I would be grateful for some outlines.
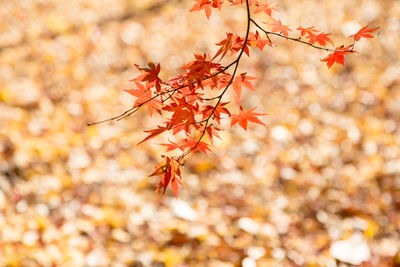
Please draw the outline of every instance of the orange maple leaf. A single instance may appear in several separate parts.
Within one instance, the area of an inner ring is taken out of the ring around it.
[[[209,155],[206,153],[209,151],[211,151],[210,146],[210,145],[202,141],[199,142],[194,138],[190,136],[186,139],[186,144],[183,146],[190,148],[188,149],[193,149],[193,152],[195,152],[199,150],[205,154],[205,155]]]
[[[209,19],[211,15],[212,11],[212,8],[216,8],[220,9],[222,6],[223,0],[195,0],[196,2],[194,6],[188,11],[190,12],[195,11],[199,11],[202,9],[204,9],[207,19]]]
[[[177,99],[178,103],[174,103],[169,107],[164,109],[164,110],[168,110],[174,112],[172,116],[171,120],[169,124],[169,129],[179,125],[184,124],[185,131],[188,133],[189,131],[189,127],[194,124],[196,123],[195,116],[196,112],[195,110],[195,106],[192,105],[186,102],[187,101],[183,98],[181,99]]]
[[[153,111],[154,108],[156,111],[159,111],[162,104],[159,100],[153,99],[150,98],[152,97],[150,88],[147,88],[143,85],[141,83],[135,82],[135,86],[136,85],[138,89],[125,89],[123,90],[136,97],[138,97],[137,98],[134,104],[134,108],[142,104],[147,106],[148,108],[149,113],[150,117],[152,117]]]
[[[248,41],[249,39],[250,46],[254,47],[258,47],[261,51],[267,44],[270,46],[272,45],[271,41],[262,39],[258,31],[256,31],[256,33],[251,32],[250,31]]]
[[[233,33],[226,33],[228,37],[215,45],[221,46],[221,47],[213,58],[214,59],[220,55],[221,54],[222,54],[220,60],[225,56],[227,52],[231,49],[232,45],[232,41]]]
[[[379,27],[373,28],[368,29],[368,25],[359,30],[356,34],[352,35],[351,35],[347,38],[354,38],[355,41],[357,41],[361,39],[362,37],[367,38],[374,38],[374,36],[369,33],[371,33],[379,29]]]
[[[271,31],[273,32],[277,32],[281,33],[285,36],[287,37],[289,31],[293,31],[287,26],[289,25],[283,25],[280,19],[278,20],[272,19],[273,21],[273,23],[271,23],[272,27]]]
[[[169,143],[161,144],[159,145],[166,146],[167,148],[166,152],[175,150],[176,149],[181,149],[179,150],[184,151],[184,147],[174,142],[169,139],[168,138]]]
[[[229,110],[225,107],[223,107],[229,103],[230,102],[226,102],[224,103],[219,103],[216,107],[209,105],[206,106],[202,112],[203,114],[203,119],[204,119],[210,116],[213,111],[214,118],[217,123],[220,124],[221,114],[226,114],[230,115],[230,114]]]
[[[238,98],[240,99],[241,95],[242,87],[242,85],[246,87],[251,90],[256,91],[256,90],[250,81],[258,78],[250,76],[246,76],[246,73],[243,73],[238,76],[237,76],[232,84],[234,90]]]
[[[268,3],[266,0],[265,3],[256,3],[257,7],[254,11],[253,13],[256,14],[260,12],[264,12],[266,14],[271,17],[272,15],[272,11],[276,11],[279,12],[277,8],[277,4],[273,3]]]
[[[202,83],[204,78],[210,75],[212,70],[216,69],[221,65],[217,63],[213,63],[211,58],[209,54],[194,54],[195,58],[195,60],[190,62],[182,67],[182,69],[186,69],[188,72],[184,75],[186,75],[186,79],[189,85],[190,90],[191,89],[195,87],[194,83],[196,83],[201,87],[203,87]]]
[[[149,133],[151,134],[144,139],[138,143],[138,145],[150,139],[151,139],[169,129],[166,127],[156,126],[159,128],[150,130],[145,130],[144,132]]]
[[[330,38],[329,37],[330,34],[322,33],[319,34],[315,36],[315,41],[319,44],[323,46],[325,46],[329,41],[333,46],[334,44]]]
[[[162,175],[163,175],[159,184],[156,190],[157,191],[158,191],[162,188],[163,188],[163,192],[164,194],[169,184],[171,184],[171,188],[176,198],[178,198],[178,196],[179,186],[183,185],[181,181],[181,173],[180,169],[182,164],[178,161],[172,158],[165,156],[161,156],[164,158],[162,162],[156,166],[156,170],[149,176]]]
[[[217,131],[221,130],[220,129],[212,126],[207,126],[206,131],[207,135],[208,134],[211,144],[213,144],[213,138],[214,136],[218,138],[219,139],[220,139],[222,138],[218,135]]]
[[[146,68],[143,68],[136,64],[135,65],[135,66],[140,72],[145,73],[135,78],[130,80],[130,81],[137,82],[148,82],[152,85],[155,85],[157,91],[161,91],[161,85],[163,82],[158,76],[161,68],[159,63],[156,67],[153,63],[149,63],[148,66],[150,67]]]
[[[342,46],[335,49],[339,51],[335,51],[327,56],[327,57],[321,60],[322,62],[326,62],[329,69],[335,63],[341,64],[344,65],[344,55],[347,54],[352,53],[357,51],[351,51],[350,48],[351,46],[344,47]]]
[[[318,30],[315,29],[314,26],[309,27],[305,28],[304,28],[300,26],[300,27],[297,28],[297,30],[301,31],[301,36],[305,36],[306,34],[311,35],[316,35],[313,33],[318,33]]]
[[[265,125],[257,116],[260,116],[269,115],[267,114],[252,112],[257,108],[255,107],[252,109],[245,111],[243,109],[241,105],[240,108],[239,114],[235,115],[232,115],[231,126],[235,125],[237,123],[245,130],[247,131],[247,127],[248,121],[259,124],[266,126]]]

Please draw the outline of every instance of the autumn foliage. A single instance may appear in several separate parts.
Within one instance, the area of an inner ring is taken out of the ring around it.
[[[159,144],[166,148],[167,152],[172,151],[177,152],[176,156],[161,155],[163,159],[151,175],[159,175],[161,179],[157,189],[165,192],[169,184],[176,198],[182,182],[181,170],[185,157],[194,152],[199,151],[207,155],[212,149],[214,139],[219,137],[221,120],[230,120],[231,127],[238,125],[246,131],[249,123],[265,125],[260,118],[268,114],[255,112],[255,107],[244,107],[240,101],[243,88],[255,91],[254,82],[257,78],[245,73],[238,73],[238,67],[244,55],[250,56],[252,49],[263,50],[267,47],[274,48],[275,42],[274,37],[296,42],[310,46],[328,53],[321,61],[326,63],[329,69],[336,63],[344,65],[346,55],[355,53],[355,43],[363,38],[371,38],[378,29],[365,26],[356,33],[348,37],[349,43],[345,45],[336,46],[332,40],[330,34],[322,32],[314,26],[293,28],[285,24],[274,16],[279,12],[277,4],[269,1],[259,0],[196,0],[190,11],[203,11],[208,19],[214,10],[236,6],[231,8],[245,8],[247,12],[247,29],[244,34],[226,33],[225,38],[216,44],[219,48],[215,55],[196,53],[193,60],[181,67],[183,73],[166,81],[159,78],[161,68],[160,64],[149,63],[147,67],[136,67],[140,75],[132,79],[132,88],[124,90],[135,97],[133,107],[122,114],[104,121],[118,120],[128,117],[142,107],[147,107],[150,117],[157,113],[165,118],[165,122],[155,128],[145,131],[148,135],[140,143],[144,142],[167,132],[171,136],[166,143]],[[224,98],[225,94],[232,87],[237,104],[233,104]],[[263,13],[266,19],[260,23],[254,20],[252,14]],[[221,60],[228,57],[232,59],[229,64],[221,65]],[[171,140],[172,136],[178,136],[185,136],[178,140]]]

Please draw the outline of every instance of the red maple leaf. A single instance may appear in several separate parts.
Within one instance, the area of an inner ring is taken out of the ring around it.
[[[160,144],[160,145],[168,147],[167,148],[166,152],[167,151],[168,153],[168,151],[172,151],[176,149],[181,149],[179,150],[184,151],[184,147],[168,139],[169,143],[164,144]]]
[[[193,105],[194,104],[198,101],[202,102],[203,100],[202,96],[205,94],[197,92],[195,90],[188,88],[190,87],[186,87],[181,89],[180,89],[176,95],[180,97],[185,99],[188,103]]]
[[[346,47],[345,47],[342,46],[335,49],[340,51],[335,51],[327,56],[327,57],[321,60],[322,62],[326,62],[329,69],[335,63],[341,64],[344,65],[344,55],[347,54],[355,52],[350,50],[350,46]]]
[[[305,37],[309,39],[308,43],[312,44],[316,42],[321,45],[325,46],[326,44],[326,42],[330,42],[333,46],[333,43],[331,39],[329,37],[330,34],[327,34],[322,32],[318,34],[318,30],[315,29],[314,26],[306,28],[300,27],[296,28],[301,32],[301,36],[307,36]]]
[[[159,184],[156,190],[157,191],[158,191],[162,188],[163,188],[163,192],[164,194],[169,184],[171,184],[171,188],[176,198],[178,198],[178,196],[179,186],[183,185],[181,181],[181,173],[180,169],[182,164],[178,161],[172,158],[165,156],[161,156],[164,158],[162,162],[156,166],[156,170],[149,176],[162,175],[163,175]]]
[[[166,127],[157,126],[159,127],[157,129],[147,130],[143,132],[150,133],[150,135],[148,136],[140,142],[139,141],[138,145],[162,133],[167,130],[169,129]]]
[[[301,36],[305,36],[306,34],[309,35],[315,35],[316,32],[317,34],[318,30],[315,29],[314,26],[310,27],[304,28],[300,26],[300,27],[297,28],[297,30],[301,31]]]
[[[270,46],[272,45],[271,41],[262,39],[258,31],[256,31],[256,33],[251,32],[250,31],[248,41],[249,39],[250,46],[254,47],[258,47],[261,51],[267,44]]]
[[[213,138],[214,136],[218,138],[218,139],[222,139],[221,138],[218,134],[217,131],[221,130],[220,129],[215,127],[209,126],[207,126],[206,131],[207,135],[208,134],[211,144],[213,144]]]
[[[289,31],[293,31],[287,26],[289,25],[283,25],[281,21],[282,20],[278,20],[272,19],[274,21],[271,23],[272,27],[271,31],[274,32],[282,33],[283,35],[287,37]]]
[[[237,123],[245,130],[247,131],[247,127],[248,121],[259,124],[266,126],[265,125],[257,116],[263,116],[268,114],[265,114],[253,112],[254,111],[256,107],[255,107],[252,109],[245,111],[243,109],[241,105],[240,108],[239,114],[235,115],[232,115],[231,126],[235,125]]]
[[[256,91],[256,90],[250,81],[258,78],[254,77],[248,76],[246,76],[246,73],[243,73],[238,76],[237,76],[232,84],[234,90],[238,98],[240,99],[241,95],[242,87],[242,85],[246,87],[251,90]]]
[[[187,101],[183,98],[179,99],[177,99],[177,103],[174,103],[169,106],[164,108],[164,110],[170,111],[174,112],[170,121],[169,125],[169,129],[173,128],[175,126],[179,125],[184,124],[186,133],[187,132],[189,132],[189,127],[194,124],[196,123],[195,117],[196,111],[195,109],[196,107],[186,102]]]
[[[160,70],[160,63],[159,65],[158,63],[156,67],[153,63],[148,63],[149,68],[143,68],[136,64],[135,65],[135,66],[140,72],[145,73],[135,78],[130,80],[130,81],[137,82],[149,82],[152,86],[155,85],[157,91],[161,91],[161,84],[164,82],[158,77]]]
[[[218,124],[220,124],[221,114],[226,114],[230,115],[230,114],[229,110],[225,107],[229,102],[224,102],[226,103],[219,103],[216,107],[209,105],[206,106],[202,112],[203,116],[203,120],[204,119],[210,116],[213,111],[214,111],[213,117]]]
[[[125,89],[123,90],[136,97],[137,97],[136,102],[135,100],[134,107],[136,107],[142,105],[142,104],[147,106],[148,108],[149,113],[150,117],[152,117],[153,111],[154,108],[156,111],[159,111],[162,104],[159,100],[153,99],[151,99],[152,97],[150,88],[147,88],[143,85],[141,83],[135,82],[135,84],[138,89]]]
[[[362,37],[367,38],[374,38],[374,36],[369,33],[371,33],[379,29],[379,27],[373,28],[368,29],[368,25],[359,30],[356,34],[352,35],[351,34],[348,38],[352,37],[356,41],[360,40]]]
[[[248,39],[245,45],[245,38],[240,36],[236,34],[233,34],[232,41],[231,49],[229,50],[233,52],[229,55],[232,55],[239,51],[243,49],[245,54],[248,56],[249,56],[249,48],[250,42]],[[242,47],[245,46],[244,48]]]
[[[210,76],[211,72],[221,66],[217,63],[213,63],[211,58],[209,54],[195,54],[195,60],[190,62],[184,66],[183,65],[182,69],[186,69],[188,72],[184,75],[186,75],[186,79],[190,89],[196,88],[195,87],[194,83],[197,83],[198,86],[203,87],[202,83],[204,78]]]
[[[222,73],[217,75],[216,75],[211,78],[206,80],[203,82],[203,86],[210,86],[210,89],[221,89],[226,87],[230,81],[231,75],[226,73]]]
[[[216,44],[216,45],[221,46],[221,47],[213,58],[214,59],[217,57],[221,54],[222,54],[220,59],[222,59],[231,48],[232,44],[233,33],[226,33],[227,37],[227,38],[223,40]]]
[[[211,151],[210,146],[210,145],[202,141],[199,142],[194,138],[190,136],[186,139],[185,140],[186,142],[184,146],[190,149],[193,149],[193,152],[200,151],[204,153],[205,155],[209,155],[206,153],[209,151]]]
[[[330,34],[322,33],[319,34],[315,36],[315,41],[319,44],[323,46],[324,46],[328,43],[325,42],[330,42],[333,46],[334,44],[330,38],[329,37]]]
[[[202,9],[204,9],[207,18],[208,20],[211,15],[212,11],[212,8],[216,8],[220,9],[223,3],[223,0],[195,0],[196,2],[194,6],[188,11],[190,12],[194,11],[198,11]]]
[[[278,11],[277,6],[277,4],[273,3],[268,3],[266,0],[265,3],[258,3],[256,4],[257,8],[255,9],[253,13],[256,14],[260,12],[263,12],[269,16],[272,16],[272,11]]]

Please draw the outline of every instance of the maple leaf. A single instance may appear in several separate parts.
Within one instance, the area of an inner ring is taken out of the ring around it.
[[[186,125],[185,123],[181,123],[181,124],[176,125],[172,127],[173,136],[182,131],[185,131],[186,135],[187,135],[191,134],[191,130],[194,129],[199,129],[201,124],[197,124],[195,123],[191,125],[192,127],[188,129],[187,130]]]
[[[265,3],[261,3],[256,4],[257,8],[255,9],[253,13],[256,14],[260,12],[264,12],[266,14],[271,17],[272,15],[272,11],[278,11],[277,6],[277,4],[273,3],[268,3],[266,0]]]
[[[335,51],[327,56],[326,58],[320,60],[323,62],[326,62],[329,69],[335,63],[341,64],[344,65],[344,55],[347,54],[355,52],[356,51],[351,51],[350,48],[352,46],[344,47],[342,46],[335,49],[340,51]]]
[[[190,12],[195,11],[199,11],[203,8],[207,18],[208,19],[209,19],[211,15],[212,11],[212,8],[216,8],[220,9],[223,3],[223,0],[195,0],[196,2],[196,4],[188,11]]]
[[[159,145],[166,146],[167,148],[166,152],[175,150],[176,149],[181,149],[179,150],[184,151],[184,147],[183,147],[180,145],[174,142],[169,139],[168,138],[169,143],[165,144],[161,144]]]
[[[164,83],[166,84],[173,88],[177,88],[182,86],[185,85],[186,85],[186,76],[183,74],[181,74],[171,79]]]
[[[374,38],[374,36],[369,33],[371,33],[379,29],[379,27],[373,28],[368,29],[368,25],[359,30],[356,34],[352,35],[351,35],[347,38],[354,38],[355,41],[357,41],[361,39],[362,37],[367,38]]]
[[[285,36],[287,37],[289,31],[293,31],[287,26],[289,25],[283,25],[280,19],[278,20],[272,19],[273,21],[273,23],[271,23],[272,27],[271,31],[273,32],[277,32],[281,33]]]
[[[204,78],[210,76],[212,70],[220,68],[220,64],[216,63],[212,63],[212,59],[210,59],[210,55],[208,54],[195,54],[195,60],[190,62],[181,68],[187,70],[186,77],[188,85],[189,83],[189,88],[192,89],[195,87],[194,83],[196,83],[201,87],[203,87],[202,83]]]
[[[220,124],[221,114],[226,114],[230,115],[230,114],[229,110],[225,107],[229,102],[224,102],[226,103],[218,103],[218,105],[216,107],[209,105],[206,106],[202,112],[203,114],[203,119],[204,119],[210,116],[213,111],[214,118],[217,123]]]
[[[237,76],[232,84],[234,90],[239,99],[241,98],[242,85],[246,87],[251,90],[256,91],[256,90],[253,86],[250,81],[251,80],[257,79],[256,77],[246,76],[246,73],[243,73],[238,76]]]
[[[218,89],[220,89],[224,88],[228,85],[230,80],[232,76],[231,74],[224,74],[226,73],[219,75],[218,78],[218,82],[219,84]]]
[[[232,115],[231,126],[231,127],[237,123],[245,130],[247,131],[247,127],[248,121],[259,124],[266,126],[265,125],[257,116],[260,116],[269,115],[267,114],[252,112],[257,108],[255,107],[252,109],[245,111],[243,109],[241,105],[240,108],[239,114],[236,115]]]
[[[304,28],[300,26],[300,27],[297,28],[297,30],[301,31],[301,36],[305,36],[306,34],[311,35],[316,35],[313,33],[317,33],[319,31],[315,29],[314,26],[310,27]]]
[[[158,192],[162,187],[164,195],[169,184],[171,184],[171,188],[176,198],[178,198],[178,196],[179,186],[183,185],[181,181],[181,173],[180,169],[182,164],[178,161],[172,158],[163,155],[163,161],[159,164],[156,166],[156,170],[149,176],[162,175],[163,175],[159,184],[156,190]]]
[[[221,54],[222,54],[220,60],[222,59],[231,48],[232,44],[233,33],[226,33],[227,36],[228,37],[215,45],[222,46],[218,51],[214,57],[212,58],[214,59],[220,55]]]
[[[185,126],[185,131],[188,132],[191,125],[196,123],[195,117],[194,117],[196,112],[195,111],[194,106],[188,103],[187,103],[185,99],[177,99],[178,103],[173,106],[166,109],[165,110],[173,111],[174,112],[171,119],[169,126],[169,128],[171,128],[175,126],[183,123]]]
[[[268,40],[265,40],[261,38],[258,31],[256,31],[256,33],[251,32],[250,31],[248,41],[249,39],[250,46],[254,47],[258,47],[261,51],[267,44],[270,46],[273,44]]]
[[[213,144],[213,138],[214,136],[218,138],[218,139],[222,139],[221,138],[218,134],[217,131],[221,130],[215,127],[207,126],[206,131],[207,135],[208,134],[211,144]]]
[[[203,100],[202,96],[205,94],[201,93],[195,92],[195,90],[188,88],[190,87],[186,87],[181,89],[180,89],[177,95],[180,96],[185,99],[188,103],[193,105],[194,103],[195,105],[196,101],[202,102]]]
[[[203,82],[204,87],[205,86],[210,86],[210,89],[220,89],[225,88],[228,84],[230,80],[231,76],[230,74],[223,73],[216,75],[209,79]]]
[[[147,88],[140,83],[136,82],[135,81],[135,85],[136,85],[138,89],[125,89],[123,90],[136,97],[138,97],[137,98],[134,104],[134,107],[137,107],[143,104],[147,106],[148,108],[149,113],[150,117],[152,117],[153,111],[154,108],[156,111],[159,111],[162,104],[159,100],[153,99],[150,98],[152,97],[150,88]]]
[[[230,37],[231,41],[230,40],[230,45],[229,49],[231,52],[231,56],[235,54],[237,52],[243,49],[245,54],[248,56],[249,56],[249,50],[248,46],[250,45],[250,41],[248,39],[245,45],[245,40],[244,36],[243,38],[236,34],[232,34],[232,37]],[[221,41],[224,45],[225,43],[226,38],[225,40]],[[245,46],[244,48],[242,47]],[[225,49],[224,46],[223,48]]]
[[[149,133],[151,134],[144,139],[138,143],[138,145],[164,132],[165,131],[169,129],[166,127],[157,126],[159,127],[156,129],[144,131],[144,132]]]
[[[329,42],[333,45],[334,45],[332,41],[329,37],[330,34],[327,34],[322,32],[317,35],[317,34],[319,31],[314,28],[314,26],[306,28],[300,27],[296,28],[301,32],[301,36],[307,36],[305,37],[309,39],[308,43],[312,44],[316,42],[321,45],[325,46],[327,42]]]
[[[137,82],[148,82],[152,85],[155,85],[157,91],[161,91],[161,84],[164,82],[158,77],[160,70],[160,64],[156,64],[158,65],[156,66],[152,63],[148,63],[149,68],[141,68],[139,65],[135,64],[135,66],[140,72],[145,73],[135,78],[130,80],[130,81]]]
[[[205,155],[209,155],[206,153],[209,151],[211,151],[210,146],[210,145],[202,141],[199,142],[194,138],[190,136],[185,140],[187,144],[183,145],[188,148],[193,150],[193,152],[200,151],[204,153]]]
[[[326,42],[330,42],[333,46],[334,44],[330,38],[329,37],[330,34],[321,33],[315,36],[315,41],[319,44],[325,46],[326,44]]]

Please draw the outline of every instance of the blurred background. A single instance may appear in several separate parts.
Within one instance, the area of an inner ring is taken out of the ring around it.
[[[128,80],[137,75],[133,63],[161,62],[163,80],[179,73],[179,67],[191,60],[194,52],[216,53],[215,43],[225,38],[225,31],[245,33],[245,10],[240,7],[228,7],[206,19],[203,12],[187,13],[193,4],[192,0],[69,0],[0,0],[0,266],[110,266],[114,267],[165,266],[207,266],[216,267],[245,266],[400,266],[400,4],[394,0],[305,0],[299,1],[281,0],[279,18],[294,29],[298,26],[313,26],[331,34],[335,44],[349,44],[344,38],[366,25],[381,27],[378,38],[359,41],[355,49],[361,53],[347,57],[345,66],[334,66],[330,70],[320,61],[327,53],[285,40],[275,39],[277,46],[260,52],[251,49],[251,57],[242,59],[240,71],[260,78],[256,83],[257,92],[244,91],[244,106],[270,115],[262,119],[268,126],[252,125],[246,133],[239,126],[226,130],[208,158],[196,152],[184,165],[184,186],[177,201],[169,189],[164,197],[154,192],[158,182],[158,177],[148,177],[164,149],[157,145],[169,137],[164,136],[141,145],[135,145],[147,135],[142,130],[156,126],[144,110],[122,121],[87,127],[86,123],[112,117],[131,107],[134,99],[122,90],[130,87]]]

